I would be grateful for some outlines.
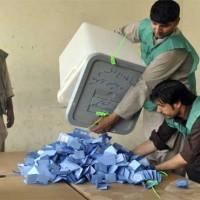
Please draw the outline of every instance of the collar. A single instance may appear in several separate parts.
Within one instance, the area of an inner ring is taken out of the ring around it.
[[[186,111],[185,109],[184,117],[183,118],[179,117],[174,117],[174,121],[179,122],[177,123],[181,124],[185,126],[187,122],[187,120],[189,116],[192,106],[193,105],[188,105],[190,106],[186,106]]]
[[[188,105],[190,106],[186,106],[185,112],[183,118],[185,120],[187,120],[189,116],[192,106],[193,105]]]

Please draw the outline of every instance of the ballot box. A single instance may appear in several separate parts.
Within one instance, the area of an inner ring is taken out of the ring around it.
[[[97,26],[86,23],[83,23],[73,37],[62,53],[59,58],[60,82],[60,88],[57,94],[58,102],[64,104],[67,108],[65,116],[66,120],[73,125],[88,128],[91,124],[91,122],[97,118],[96,112],[106,112],[111,113],[119,102],[129,87],[135,84],[145,69],[135,47],[133,45],[129,40],[111,30],[107,30]],[[120,120],[110,131],[115,133],[126,134],[132,131],[138,118],[140,110],[129,120]],[[112,63],[114,57],[115,64]]]
[[[94,121],[97,117],[96,113],[99,112],[107,113],[111,113],[120,101],[128,89],[136,84],[138,80],[145,68],[139,65],[134,64],[121,60],[117,59],[115,65],[110,63],[110,57],[106,55],[102,54],[93,54],[86,60],[76,84],[69,103],[66,112],[66,119],[68,119],[71,124],[82,127],[89,127],[92,121]],[[124,134],[131,132],[135,125],[140,113],[140,109],[132,118],[125,120],[121,119],[114,125],[110,131],[115,133]]]
[[[116,51],[124,37],[116,33],[112,30],[108,30],[88,23],[83,23],[76,32],[61,54],[59,58],[59,66],[60,84],[60,88],[57,94],[58,103],[59,102],[67,106],[83,65],[85,64],[85,60],[92,54],[96,53],[100,53],[108,55],[114,54],[115,50]],[[126,39],[123,43],[119,51],[118,50],[117,58],[133,63],[137,64],[142,65],[142,62],[138,54],[136,49],[130,41]]]

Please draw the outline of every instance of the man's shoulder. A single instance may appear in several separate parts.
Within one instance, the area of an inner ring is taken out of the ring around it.
[[[144,18],[144,19],[139,21],[139,26],[141,26],[145,28],[150,25],[151,21],[149,18]]]
[[[9,54],[4,51],[5,50],[0,49],[0,54],[1,58],[6,59],[8,55]]]
[[[198,127],[200,131],[200,116],[199,116],[194,123],[193,127]]]

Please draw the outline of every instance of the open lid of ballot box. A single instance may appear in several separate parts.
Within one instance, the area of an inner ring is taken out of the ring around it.
[[[66,111],[66,117],[71,124],[82,127],[89,127],[94,120],[97,119],[96,112],[106,112],[111,113],[131,86],[135,85],[143,72],[145,67],[122,60],[116,59],[116,65],[111,64],[109,55],[99,54],[93,54],[86,59],[78,80],[70,100],[68,107]],[[140,110],[131,118],[127,120],[121,119],[114,125],[110,131],[111,132],[122,134],[126,134],[132,131],[139,116]]]
[[[101,28],[97,26],[86,23],[83,23],[73,37],[62,53],[59,58],[60,82],[60,88],[57,94],[58,102],[59,102],[67,106],[65,117],[72,125],[88,128],[93,120],[97,119],[96,112],[101,112],[105,111],[111,113],[119,102],[129,87],[135,84],[138,80],[145,68],[132,43],[128,40],[124,40],[123,46],[121,47],[116,56],[116,65],[112,65],[110,61],[110,55],[114,53],[122,41],[124,37],[112,31]],[[140,111],[138,111],[132,119],[126,120],[119,120],[116,124],[110,131],[121,134],[126,134],[132,131],[139,115]]]

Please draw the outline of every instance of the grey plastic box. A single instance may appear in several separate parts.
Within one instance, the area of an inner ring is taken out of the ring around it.
[[[85,61],[85,65],[82,70],[80,74],[79,78],[74,89],[68,106],[66,112],[66,117],[71,124],[77,126],[88,128],[93,120],[98,119],[95,113],[98,111],[106,111],[111,113],[120,101],[128,89],[130,87],[136,84],[141,75],[144,71],[146,67],[131,63],[116,58],[116,65],[112,65],[110,61],[110,56],[102,54],[91,54]],[[141,110],[139,110],[132,118],[127,120],[121,119],[117,122],[109,132],[121,134],[126,134],[130,133],[133,129],[136,123],[139,116]]]

